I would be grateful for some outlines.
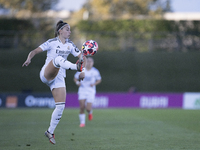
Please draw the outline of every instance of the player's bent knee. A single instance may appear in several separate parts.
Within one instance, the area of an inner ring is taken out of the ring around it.
[[[59,61],[64,58],[61,56],[57,56],[57,57],[53,59],[53,64],[56,68],[60,68]]]

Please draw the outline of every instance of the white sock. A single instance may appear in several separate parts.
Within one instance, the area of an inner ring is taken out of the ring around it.
[[[77,64],[74,64],[69,61],[65,59],[61,56],[56,56],[58,57],[54,58],[53,63],[53,65],[57,68],[61,67],[68,70],[77,70]]]
[[[79,114],[80,125],[81,124],[85,124],[85,114]]]
[[[48,131],[52,134],[53,134],[55,129],[59,122],[62,116],[63,111],[65,107],[65,103],[63,102],[58,102],[60,103],[56,103],[56,107],[53,112],[51,118],[50,125],[48,129]]]

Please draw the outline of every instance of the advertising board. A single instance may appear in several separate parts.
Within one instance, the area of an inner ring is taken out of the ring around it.
[[[178,108],[182,108],[183,104],[183,94],[184,98],[188,99],[188,96],[184,94],[179,93],[138,93],[134,94],[124,93],[97,93],[96,96],[95,100],[93,104],[93,108],[136,108],[149,109],[153,109]],[[30,93],[28,94],[21,93],[17,94],[0,94],[0,107],[13,108],[19,107],[38,108],[53,108],[55,107],[55,103],[51,93]],[[66,108],[79,108],[79,104],[78,97],[77,93],[68,93],[66,99]],[[184,108],[189,107],[189,103],[188,100],[184,100]],[[197,97],[197,99],[199,95],[199,104],[200,102],[200,93]],[[196,103],[198,103],[198,101],[194,98]],[[189,99],[191,99],[191,96],[189,96]]]

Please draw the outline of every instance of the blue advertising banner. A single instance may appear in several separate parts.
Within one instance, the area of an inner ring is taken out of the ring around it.
[[[32,94],[32,93],[30,94],[0,94],[0,107],[12,108],[21,107],[28,107],[30,108],[35,107],[50,108],[54,108],[55,104],[54,100],[51,93],[36,93]]]

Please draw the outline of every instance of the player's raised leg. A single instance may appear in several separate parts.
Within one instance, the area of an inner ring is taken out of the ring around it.
[[[69,61],[65,59],[61,56],[58,56],[52,60],[54,66],[57,68],[61,67],[67,70],[75,70],[82,71],[83,67],[83,62],[84,64],[83,60],[79,59],[76,64],[74,64]]]

